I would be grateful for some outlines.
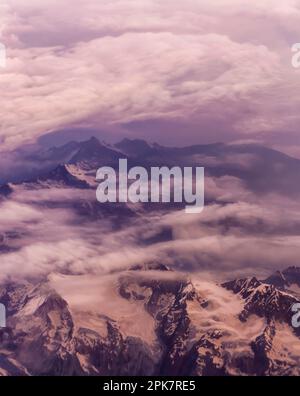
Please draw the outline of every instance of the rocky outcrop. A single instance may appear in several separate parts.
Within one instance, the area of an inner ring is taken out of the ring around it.
[[[122,327],[122,314],[119,321],[102,313],[100,305],[92,319],[100,322],[103,328],[101,332],[86,322],[86,326],[77,322],[77,317],[67,301],[47,281],[34,285],[30,283],[18,284],[5,284],[0,289],[0,301],[7,306],[7,328],[0,331],[0,374],[7,375],[205,375],[299,375],[297,350],[285,344],[282,334],[288,335],[292,342],[300,345],[300,341],[290,322],[290,306],[298,300],[293,294],[254,278],[236,280],[224,283],[222,287],[215,285],[219,297],[221,290],[228,290],[225,299],[232,298],[232,303],[241,308],[224,316],[223,312],[216,308],[221,301],[213,301],[211,296],[201,289],[201,281],[197,288],[189,278],[156,264],[141,267],[137,266],[116,276],[116,293],[134,309],[142,309],[154,322],[155,340],[150,340],[146,337],[135,335]],[[243,335],[250,320],[257,326],[251,336]]]

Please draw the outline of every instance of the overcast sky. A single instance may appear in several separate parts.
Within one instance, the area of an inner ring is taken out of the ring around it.
[[[7,67],[0,70],[0,128],[1,150],[10,150],[26,143],[31,143],[44,134],[59,129],[84,126],[104,130],[113,138],[121,136],[138,137],[167,144],[179,145],[217,141],[253,141],[271,145],[300,158],[300,70],[291,66],[291,46],[300,40],[300,0],[251,0],[99,0],[0,0],[0,40],[7,48]]]

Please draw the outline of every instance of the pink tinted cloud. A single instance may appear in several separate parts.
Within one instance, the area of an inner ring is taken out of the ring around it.
[[[1,39],[8,45],[8,68],[0,71],[0,106],[2,147],[8,149],[33,140],[47,131],[78,124],[107,125],[111,126],[152,119],[178,121],[202,126],[204,119],[207,129],[214,129],[217,120],[239,140],[242,136],[250,137],[282,130],[294,130],[298,122],[300,77],[289,65],[289,41],[297,41],[296,32],[300,22],[299,1],[289,0],[280,5],[274,0],[253,1],[246,6],[243,0],[224,0],[215,2],[191,0],[183,2],[147,0],[60,1],[6,0],[3,16],[5,23]],[[190,133],[205,137],[209,131],[199,128]]]

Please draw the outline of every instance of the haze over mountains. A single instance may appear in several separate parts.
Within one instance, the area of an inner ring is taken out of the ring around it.
[[[300,186],[297,181],[300,168],[300,160],[288,156],[275,150],[254,144],[224,144],[220,143],[204,145],[196,145],[178,148],[162,146],[158,144],[150,144],[143,140],[136,140],[125,139],[112,146],[93,137],[83,142],[72,141],[64,145],[47,149],[40,149],[34,152],[23,154],[23,160],[19,159],[23,165],[20,171],[11,176],[11,180],[0,173],[0,179],[4,182],[28,180],[35,177],[45,177],[48,171],[54,170],[58,166],[64,164],[73,165],[81,169],[88,170],[95,169],[101,166],[108,166],[117,167],[119,158],[128,158],[131,165],[150,166],[204,166],[208,176],[220,177],[228,175],[242,180],[249,189],[258,193],[265,193],[276,192],[287,196],[300,194]]]
[[[14,184],[9,180],[0,187],[3,220],[1,248],[3,252],[24,248],[24,239],[16,236],[27,235],[25,241],[30,244],[37,237],[43,243],[53,243],[53,233],[62,227],[62,234],[78,238],[86,246],[88,236],[81,235],[86,231],[72,225],[88,223],[89,235],[94,232],[95,222],[101,219],[114,224],[101,224],[100,228],[119,228],[124,233],[124,239],[133,244],[132,251],[136,251],[135,246],[151,245],[154,249],[151,254],[169,262],[179,247],[183,256],[180,262],[175,261],[177,266],[185,268],[219,268],[257,267],[257,259],[262,270],[297,264],[299,251],[297,242],[300,226],[298,207],[300,161],[274,150],[256,145],[228,145],[220,143],[179,148],[166,147],[141,140],[125,139],[115,145],[109,145],[92,138],[82,142],[71,142],[64,145],[34,152],[23,159],[25,174]],[[184,216],[180,211],[180,205],[162,205],[100,204],[96,200],[96,171],[101,166],[118,167],[118,158],[128,158],[129,165],[156,166],[205,166],[205,195],[206,207],[200,217]],[[45,225],[46,215],[54,222],[42,239],[39,229]],[[161,248],[165,251],[163,259],[156,250]],[[125,236],[130,228],[134,234]],[[262,249],[251,249],[258,244]],[[183,251],[183,245],[190,246]],[[15,214],[20,212],[20,219]],[[157,217],[154,224],[152,217]],[[146,233],[140,229],[147,228]]]

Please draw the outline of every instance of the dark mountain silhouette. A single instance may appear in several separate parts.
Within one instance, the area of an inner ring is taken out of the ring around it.
[[[30,158],[39,161],[41,168],[38,176],[62,164],[69,164],[76,165],[85,170],[95,170],[101,166],[107,166],[118,167],[118,158],[128,158],[130,166],[138,165],[146,167],[155,166],[204,166],[207,176],[221,177],[228,175],[239,178],[249,189],[259,194],[274,192],[288,196],[298,196],[300,192],[299,176],[300,172],[300,160],[294,158],[275,150],[257,145],[250,144],[236,145],[228,145],[220,143],[204,145],[197,145],[179,148],[161,146],[157,144],[149,144],[145,141],[136,139],[125,139],[113,146],[102,143],[97,138],[93,137],[85,142],[71,142],[61,147],[50,149],[42,153],[37,153]],[[42,168],[45,164],[46,170]]]

